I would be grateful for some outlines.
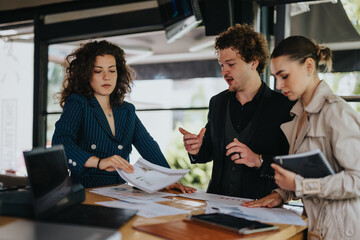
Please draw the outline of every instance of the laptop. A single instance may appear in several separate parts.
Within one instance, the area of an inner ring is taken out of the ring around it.
[[[33,150],[23,153],[25,160],[30,188],[33,196],[33,202],[35,219],[42,222],[49,222],[70,224],[102,227],[114,229],[118,229],[129,220],[136,215],[137,210],[114,208],[99,206],[81,204],[82,199],[78,197],[74,197],[70,176],[64,149],[62,145],[57,145],[50,148],[34,148]]]

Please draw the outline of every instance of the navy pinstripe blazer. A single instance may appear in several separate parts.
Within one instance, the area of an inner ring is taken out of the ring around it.
[[[113,110],[115,125],[115,137],[112,133],[105,115],[97,99],[94,97],[89,100],[85,97],[77,94],[72,94],[67,98],[60,118],[55,125],[55,131],[52,140],[52,145],[63,144],[71,173],[72,183],[82,183],[86,188],[121,183],[126,182],[115,172],[108,172],[104,170],[99,170],[95,168],[88,168],[84,167],[85,162],[92,156],[102,158],[106,158],[114,155],[118,155],[129,161],[129,155],[134,145],[143,158],[155,164],[162,166],[169,167],[167,162],[155,140],[149,134],[135,113],[135,108],[132,104],[125,102],[119,107],[114,107]]]

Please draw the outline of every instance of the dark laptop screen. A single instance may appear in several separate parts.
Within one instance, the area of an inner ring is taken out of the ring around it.
[[[26,164],[28,176],[34,199],[34,208],[36,217],[38,218],[42,215],[47,215],[54,210],[68,203],[71,192],[71,183],[68,171],[64,149],[60,144],[51,148],[36,148],[28,152],[24,152],[24,156]]]

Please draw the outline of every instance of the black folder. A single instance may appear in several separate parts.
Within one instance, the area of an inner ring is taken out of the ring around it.
[[[189,220],[203,223],[207,224],[211,227],[214,226],[219,227],[241,234],[250,234],[268,231],[276,230],[280,227],[274,225],[267,224],[256,221],[253,221],[242,218],[236,217],[231,215],[220,213],[213,213],[211,214],[207,214],[193,215],[189,217]]]
[[[319,148],[311,151],[302,153],[289,155],[279,156],[274,157],[274,162],[284,168],[291,171],[296,173],[306,178],[321,178],[335,173],[334,171],[328,162],[326,158]]]

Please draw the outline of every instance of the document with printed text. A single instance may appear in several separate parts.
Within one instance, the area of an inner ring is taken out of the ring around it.
[[[131,202],[132,203],[155,202],[163,201],[166,200],[170,200],[163,197],[171,196],[175,196],[175,194],[164,192],[160,192],[148,193],[144,191],[137,189],[135,189],[131,186],[127,184],[120,184],[122,185],[106,187],[102,187],[90,190],[90,192],[117,199],[123,201]]]
[[[154,164],[149,162],[142,158],[139,158],[137,162],[133,165],[134,169],[134,173],[127,173],[120,169],[116,168],[117,171],[122,178],[131,184],[140,189],[146,192],[151,193],[158,191],[178,181],[186,175],[191,169],[186,169],[176,170],[163,167]]]
[[[194,199],[203,200],[207,201],[206,213],[213,213],[218,212],[232,215],[232,216],[244,218],[250,220],[259,221],[264,223],[283,224],[301,225],[302,226],[306,225],[306,224],[300,215],[290,210],[283,208],[250,208],[240,205],[245,201],[253,200],[251,199],[234,197],[222,195],[207,193],[203,191],[198,191],[191,194],[178,194],[181,196]]]
[[[142,217],[149,218],[163,216],[175,215],[184,214],[190,214],[191,212],[190,210],[186,210],[180,209],[173,207],[151,202],[143,203],[131,203],[120,201],[105,201],[101,202],[97,202],[95,203],[107,207],[118,208],[131,209],[138,210],[137,215]]]

